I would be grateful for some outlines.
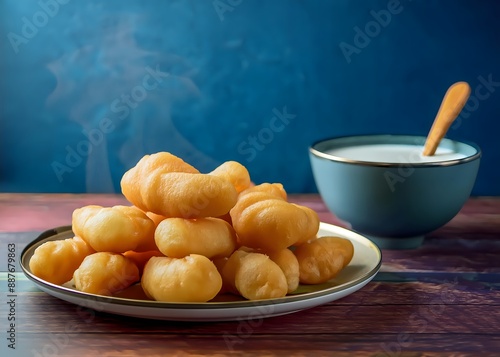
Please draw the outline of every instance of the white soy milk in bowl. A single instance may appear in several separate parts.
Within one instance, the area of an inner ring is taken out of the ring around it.
[[[444,161],[457,160],[466,157],[464,153],[456,152],[452,148],[439,147],[433,156],[422,156],[423,149],[423,145],[395,144],[368,144],[365,145],[340,147],[328,150],[325,153],[332,156],[349,160],[361,161],[379,163],[431,163]]]
[[[457,214],[471,193],[479,167],[481,151],[477,145],[448,139],[442,139],[435,154],[431,156],[423,156],[423,150],[426,137],[405,135],[365,135],[325,139],[314,143],[309,150],[311,165],[317,188],[323,200],[332,213],[356,231],[365,235],[382,248],[389,249],[409,249],[418,247],[423,241],[426,234],[444,225]]]

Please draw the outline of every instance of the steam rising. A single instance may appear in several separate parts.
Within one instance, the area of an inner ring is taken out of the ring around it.
[[[71,120],[82,126],[81,132],[88,133],[99,128],[104,120],[111,120],[114,129],[103,135],[99,143],[92,146],[88,156],[84,156],[87,192],[115,192],[110,166],[110,157],[122,163],[126,169],[130,168],[145,154],[157,151],[170,151],[196,166],[201,163],[206,166],[216,167],[217,163],[199,151],[184,137],[176,129],[171,116],[171,107],[176,101],[201,97],[200,91],[191,78],[196,72],[184,59],[176,55],[149,51],[140,48],[134,36],[137,26],[141,20],[139,15],[121,14],[115,22],[103,16],[98,27],[92,30],[80,19],[75,19],[74,33],[68,36],[80,37],[85,44],[74,50],[68,52],[46,65],[56,78],[57,84],[54,90],[47,99],[47,105],[62,112]]]

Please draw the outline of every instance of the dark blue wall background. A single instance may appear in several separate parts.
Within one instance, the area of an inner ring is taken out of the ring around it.
[[[483,160],[473,195],[500,195],[499,139],[500,87],[500,1],[339,0],[228,0],[154,1],[2,0],[0,6],[0,191],[55,192],[118,192],[120,176],[144,154],[159,151],[171,151],[206,172],[225,160],[237,160],[247,166],[256,182],[283,182],[290,193],[316,191],[306,151],[311,142],[329,136],[374,133],[406,133],[426,135],[448,85],[460,80],[469,81],[473,91],[468,105],[448,134],[448,138],[473,141],[483,148]]]

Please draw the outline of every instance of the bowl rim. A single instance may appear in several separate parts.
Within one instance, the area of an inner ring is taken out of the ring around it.
[[[343,139],[356,138],[377,138],[392,137],[421,139],[425,141],[426,137],[421,135],[401,134],[363,134],[359,135],[348,135],[321,139],[314,142],[309,148],[309,152],[313,155],[319,158],[331,161],[359,165],[381,167],[401,167],[402,165],[416,167],[426,167],[449,166],[462,164],[473,161],[480,158],[482,156],[482,152],[479,146],[475,143],[468,141],[449,139],[451,138],[442,138],[453,142],[470,146],[476,150],[476,153],[463,158],[430,162],[406,162],[402,163],[392,162],[384,162],[366,161],[342,157],[326,153],[316,149],[316,146],[324,142]]]

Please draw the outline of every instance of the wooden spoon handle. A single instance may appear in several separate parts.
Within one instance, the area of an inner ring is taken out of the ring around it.
[[[459,114],[469,97],[471,90],[467,82],[457,82],[448,89],[444,97],[436,117],[431,128],[424,146],[423,155],[426,156],[433,156],[441,140],[445,135],[451,124]]]

